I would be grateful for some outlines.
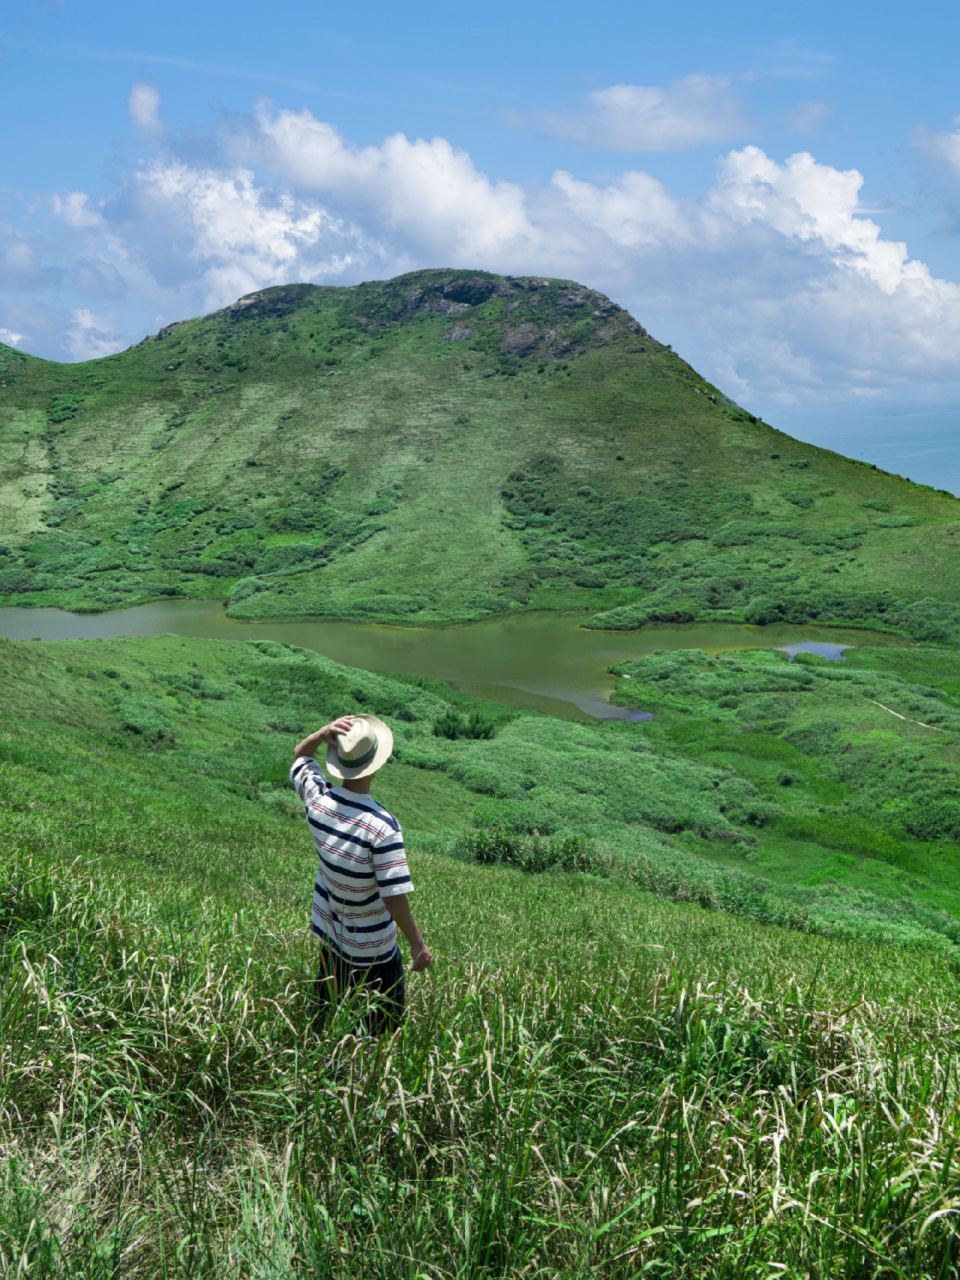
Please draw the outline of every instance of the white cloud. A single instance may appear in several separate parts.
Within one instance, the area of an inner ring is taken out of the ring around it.
[[[798,103],[784,114],[787,125],[795,132],[802,134],[815,134],[830,113],[830,108],[821,100],[811,100]]]
[[[148,135],[159,137],[163,132],[163,126],[159,116],[161,97],[159,89],[155,84],[145,81],[139,81],[132,86],[128,98],[128,116],[133,125]]]
[[[923,264],[909,261],[905,243],[883,240],[879,226],[870,219],[857,215],[858,193],[864,180],[857,170],[840,171],[817,163],[809,152],[797,153],[780,166],[756,146],[733,152],[722,162],[719,181],[711,193],[710,204],[735,222],[745,224],[755,223],[779,231],[786,239],[812,243],[829,255],[837,267],[846,265],[872,280],[885,294],[892,294],[907,277],[929,279],[929,271]]]
[[[309,111],[271,113],[266,104],[258,112],[259,139],[254,152],[295,186],[341,201],[354,215],[372,221],[380,232],[393,232],[439,259],[456,255],[483,257],[508,241],[525,240],[534,234],[526,212],[524,188],[512,183],[492,184],[474,165],[469,155],[441,138],[409,140],[401,133],[388,137],[380,147],[355,148],[346,143],[332,126],[316,120]]]
[[[25,335],[21,333],[18,333],[6,328],[0,327],[0,341],[9,346],[17,346],[23,339]]]
[[[464,151],[442,138],[412,140],[397,133],[378,146],[356,147],[311,114],[264,107],[205,153],[205,164],[167,150],[135,169],[113,196],[94,205],[80,192],[58,198],[75,312],[68,341],[75,356],[98,354],[141,337],[159,314],[169,320],[217,308],[254,289],[287,281],[350,283],[428,266],[465,266],[579,279],[608,293],[736,397],[814,398],[888,387],[960,381],[960,287],[935,276],[859,209],[862,175],[822,164],[806,151],[779,162],[752,145],[731,152],[721,161],[716,182],[702,199],[680,198],[650,174],[634,168],[606,181],[589,181],[560,170],[544,188],[490,180]],[[88,309],[94,297],[109,297],[117,308],[109,324]]]
[[[49,267],[45,261],[46,247],[41,239],[23,228],[7,222],[0,222],[0,288],[11,293],[28,293],[56,284],[62,274],[58,269]]]
[[[93,315],[89,309],[81,308],[73,311],[68,332],[68,347],[74,359],[80,361],[109,355],[117,350],[117,336],[109,324]]]
[[[954,117],[952,123],[958,126],[954,131],[933,132],[923,129],[918,131],[915,140],[916,147],[929,158],[944,164],[956,174],[960,175],[960,115]]]
[[[619,84],[590,94],[586,111],[567,115],[540,113],[538,119],[548,132],[588,146],[619,151],[662,151],[691,148],[706,142],[716,142],[741,136],[749,127],[742,100],[730,87],[730,78],[695,73],[676,81],[668,87]]]
[[[146,261],[156,277],[165,275],[169,283],[202,289],[204,307],[218,307],[240,295],[282,280],[339,278],[354,261],[354,250],[361,248],[369,255],[369,239],[359,228],[349,227],[315,204],[257,184],[254,173],[244,166],[228,172],[195,169],[183,162],[167,159],[142,167],[135,176],[131,196],[139,215],[149,221],[152,233]]]
[[[77,228],[92,227],[102,222],[101,215],[84,192],[72,191],[61,195],[55,195],[52,202],[55,215],[69,226]]]

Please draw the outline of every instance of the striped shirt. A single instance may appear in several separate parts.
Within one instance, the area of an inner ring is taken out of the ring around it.
[[[355,965],[368,965],[387,960],[397,948],[397,928],[382,899],[411,892],[412,888],[401,829],[393,815],[370,796],[355,793],[342,786],[331,786],[314,758],[299,757],[291,768],[291,782],[305,805],[306,815],[318,854],[319,868],[313,894],[312,929],[329,947]]]

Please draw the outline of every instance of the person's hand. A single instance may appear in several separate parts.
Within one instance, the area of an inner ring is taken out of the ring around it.
[[[329,742],[335,737],[339,737],[347,733],[357,717],[350,715],[340,717],[317,732],[323,741]]]
[[[422,940],[420,944],[411,948],[411,971],[415,973],[422,972],[428,968],[432,962],[432,955],[429,949]]]
[[[348,715],[343,716],[315,731],[302,740],[294,749],[295,758],[307,757],[312,758],[321,742],[329,743],[334,737],[338,737],[347,733],[357,717]]]

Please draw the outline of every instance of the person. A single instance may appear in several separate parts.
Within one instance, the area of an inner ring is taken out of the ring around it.
[[[322,1025],[333,1002],[356,986],[372,996],[365,1019],[367,1030],[374,1035],[397,1028],[404,1015],[405,993],[402,958],[397,941],[397,925],[411,946],[411,971],[420,973],[429,967],[433,958],[414,920],[407,896],[413,890],[400,825],[392,814],[369,794],[376,774],[392,754],[393,738],[389,727],[374,716],[342,716],[306,737],[296,747],[290,778],[303,803],[320,864],[314,888],[311,925],[323,948],[316,980],[317,1025]],[[337,782],[332,786],[314,756],[320,744],[326,744],[326,770]]]

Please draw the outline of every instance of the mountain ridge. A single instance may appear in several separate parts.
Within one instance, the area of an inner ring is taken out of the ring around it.
[[[0,349],[0,602],[100,610],[166,596],[223,597],[235,617],[358,618],[417,626],[464,622],[529,607],[590,609],[598,626],[630,627],[661,619],[852,621],[942,641],[960,636],[960,572],[954,566],[960,512],[954,497],[793,439],[736,405],[618,305],[575,281],[438,268],[356,286],[284,285],[257,291],[210,315],[174,322],[121,353],[69,367]]]

